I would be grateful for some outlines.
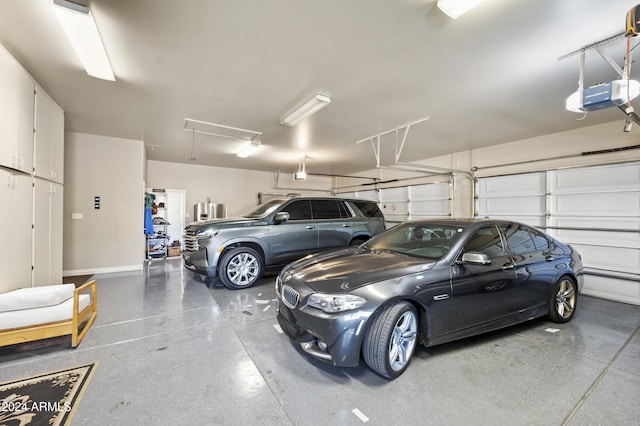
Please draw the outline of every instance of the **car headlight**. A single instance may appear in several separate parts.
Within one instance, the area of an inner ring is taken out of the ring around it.
[[[196,239],[205,239],[210,238],[216,235],[219,231],[219,229],[204,229],[206,230],[197,231],[195,235]]]
[[[334,313],[357,309],[366,303],[366,299],[359,296],[347,294],[341,295],[335,295],[317,293],[310,295],[307,301],[307,305],[321,310],[327,313]]]

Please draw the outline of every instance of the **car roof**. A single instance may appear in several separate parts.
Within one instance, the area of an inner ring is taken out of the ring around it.
[[[429,219],[411,220],[404,223],[411,224],[423,224],[438,225],[459,226],[463,227],[476,226],[480,226],[486,224],[523,224],[522,223],[516,221],[501,219],[482,218],[466,219],[448,219],[445,218],[441,219]]]
[[[285,198],[277,198],[283,201],[296,200],[343,200],[348,201],[369,202],[376,203],[376,201],[368,199],[362,198],[349,197],[333,196],[328,195],[326,196],[296,196]]]

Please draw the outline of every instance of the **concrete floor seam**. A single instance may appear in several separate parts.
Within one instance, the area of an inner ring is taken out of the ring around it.
[[[251,361],[269,389],[274,398],[278,403],[281,408],[283,413],[293,426],[295,423],[287,411],[282,402],[271,385],[269,381],[263,372],[258,366],[256,360],[246,346],[245,343],[237,332],[236,326],[230,322],[233,332],[240,343],[245,353]],[[269,319],[257,320],[256,323],[266,323]],[[230,320],[226,317],[227,321]]]
[[[613,365],[619,356],[626,348],[640,330],[640,326],[638,326],[633,333],[632,333],[603,370],[594,381],[592,384],[582,397],[568,416],[563,422],[562,425],[565,426],[577,412],[589,396],[595,389]]]

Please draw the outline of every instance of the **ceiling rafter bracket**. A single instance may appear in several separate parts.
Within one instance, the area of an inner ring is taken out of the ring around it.
[[[428,116],[421,119],[397,127],[368,137],[357,141],[356,144],[358,144],[369,141],[372,146],[376,160],[376,168],[381,167],[380,160],[381,149],[380,145],[381,137],[391,133],[395,133],[395,161],[398,162],[406,141],[411,126],[427,121],[430,117]],[[399,146],[398,146],[400,131],[403,131],[402,140]]]

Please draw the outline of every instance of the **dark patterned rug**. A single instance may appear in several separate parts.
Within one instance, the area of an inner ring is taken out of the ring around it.
[[[92,376],[96,363],[68,369],[0,384],[0,425],[14,426],[33,425],[68,425]]]

